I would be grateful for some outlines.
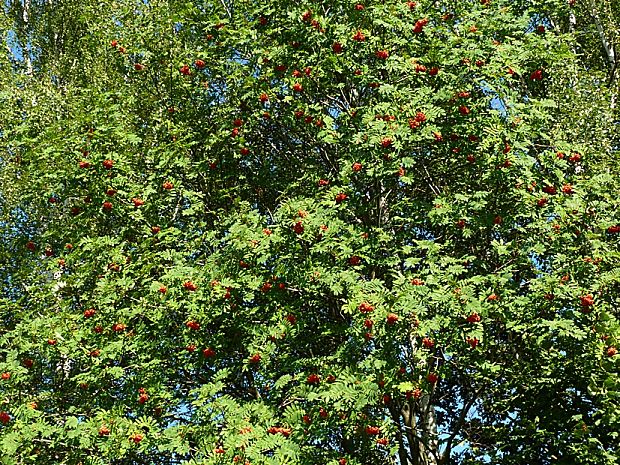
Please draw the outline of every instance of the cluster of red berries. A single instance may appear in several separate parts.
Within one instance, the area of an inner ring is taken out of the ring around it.
[[[424,27],[428,24],[429,20],[425,18],[417,21],[416,22],[414,26],[413,31],[415,34],[419,34],[423,32]]]
[[[272,434],[280,434],[285,437],[289,437],[292,431],[290,428],[278,427],[272,426],[267,429],[267,433]]]
[[[364,314],[373,312],[375,308],[370,303],[366,302],[362,302],[358,307],[359,311]]]

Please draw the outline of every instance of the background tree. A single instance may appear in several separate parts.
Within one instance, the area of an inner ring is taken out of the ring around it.
[[[1,21],[7,47],[1,63],[1,232],[0,441],[2,463],[71,464],[329,464],[618,463],[618,308],[620,219],[614,170],[617,73],[608,60],[618,35],[601,11],[614,5],[487,1],[385,2],[113,2],[74,1],[8,3]],[[600,21],[596,30],[586,27],[588,15]]]

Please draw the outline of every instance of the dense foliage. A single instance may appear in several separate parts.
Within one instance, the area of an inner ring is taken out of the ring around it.
[[[198,2],[158,1],[27,0],[5,3],[1,25],[7,48],[0,57],[0,400],[0,464],[354,464],[618,464],[620,421],[619,374],[620,202],[618,198],[616,110],[615,25],[586,1],[456,1],[308,2],[227,0]],[[619,15],[613,2],[600,2],[609,14]]]

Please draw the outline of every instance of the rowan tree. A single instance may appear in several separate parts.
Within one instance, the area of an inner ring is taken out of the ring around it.
[[[616,69],[593,58],[615,43],[612,25],[600,22],[607,45],[581,33],[589,16],[602,17],[590,4],[490,0],[349,2],[225,1],[194,2],[57,0],[39,2],[5,3],[2,30],[7,46],[0,61],[0,168],[0,316],[0,462],[7,464],[351,464],[618,464],[618,344],[620,205],[615,171],[617,109],[604,107],[617,93]]]

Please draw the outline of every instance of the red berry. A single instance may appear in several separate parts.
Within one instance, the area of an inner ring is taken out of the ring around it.
[[[366,314],[366,313],[370,313],[374,311],[375,307],[370,304],[371,303],[366,302],[362,302],[358,307],[361,313]]]
[[[586,294],[588,295],[581,296],[580,299],[580,303],[584,310],[583,311],[585,312],[590,307],[594,305],[594,298],[592,294]]]
[[[316,384],[320,383],[320,377],[316,374],[310,374],[307,378],[307,383],[310,384]]]
[[[378,435],[380,432],[380,428],[376,426],[367,425],[365,429],[366,434],[371,435]]]
[[[290,428],[276,427],[272,427],[274,426],[267,428],[267,432],[270,434],[280,434],[285,437],[289,437],[292,431]]]
[[[203,355],[205,358],[209,358],[215,356],[215,351],[213,348],[209,347],[210,348],[207,348],[202,351]]]
[[[424,18],[426,19],[421,19],[417,21],[413,29],[413,32],[417,34],[419,34],[423,32],[423,28],[428,24],[428,19]]]
[[[466,320],[469,323],[476,323],[481,321],[481,317],[475,312],[474,312],[467,317]]]
[[[126,329],[126,325],[122,323],[116,323],[112,325],[112,330],[115,332],[121,332],[125,330]]]
[[[88,309],[83,312],[83,316],[86,318],[89,318],[95,315],[96,311],[97,310],[90,308],[92,309]]]
[[[569,161],[573,163],[579,162],[581,159],[581,154],[577,153],[575,153],[570,156]]]
[[[422,395],[423,394],[421,390],[422,389],[417,388],[412,391],[407,391],[406,394],[406,398],[409,399],[412,397],[416,399],[419,399]]]
[[[191,70],[189,66],[187,65],[183,65],[179,70],[181,74],[187,76],[191,75]]]
[[[293,227],[293,231],[297,234],[299,235],[303,233],[304,232],[304,228],[301,221],[297,221]]]
[[[110,169],[113,167],[114,161],[110,159],[107,159],[102,162],[104,168],[106,169]]]
[[[389,57],[389,51],[387,50],[380,50],[376,52],[375,51],[375,56],[380,59],[385,60]]]
[[[358,256],[351,256],[348,261],[350,265],[355,266],[359,265],[361,261],[361,258]]]
[[[195,291],[197,290],[197,286],[191,281],[187,281],[183,283],[183,286],[186,290],[191,291]]]
[[[186,323],[186,327],[192,330],[199,330],[200,328],[200,323],[196,321],[192,320],[187,322]]]
[[[334,42],[332,46],[332,48],[333,52],[337,54],[341,53],[343,49],[342,44],[338,42]]]
[[[393,141],[392,139],[388,137],[384,137],[381,142],[381,146],[384,148],[388,148],[392,146]]]
[[[543,78],[543,74],[542,70],[539,69],[531,73],[530,78],[530,80],[534,81],[537,80],[542,80]]]
[[[388,325],[392,325],[396,323],[399,319],[398,315],[397,315],[393,313],[389,313],[387,316],[386,320]]]
[[[478,338],[474,337],[475,338],[471,338],[468,336],[466,337],[466,341],[474,350],[479,343],[479,342]]]
[[[420,126],[420,122],[415,119],[411,118],[408,120],[408,124],[411,129],[415,129],[419,127]]]
[[[366,37],[361,30],[359,30],[352,36],[352,40],[361,42],[366,40]]]
[[[197,69],[201,69],[200,70],[205,68],[206,64],[203,60],[199,59],[198,59],[194,61],[194,64]]]

